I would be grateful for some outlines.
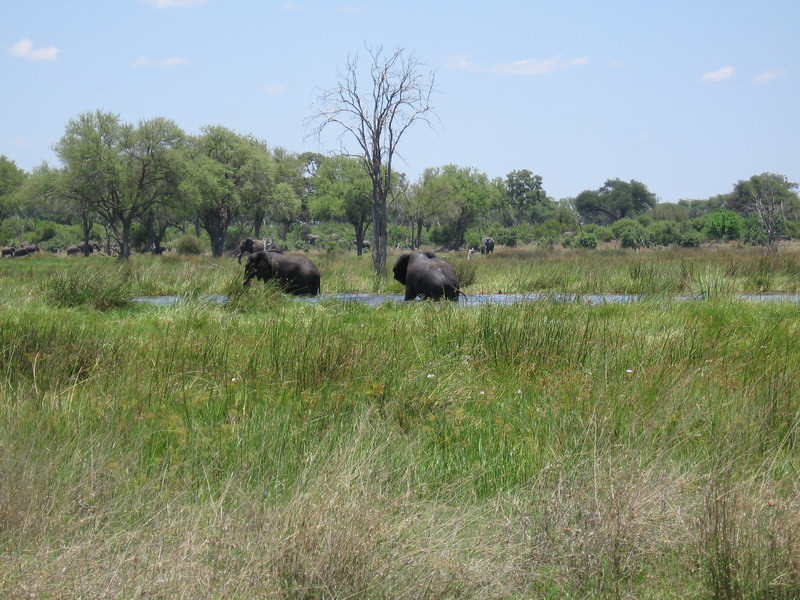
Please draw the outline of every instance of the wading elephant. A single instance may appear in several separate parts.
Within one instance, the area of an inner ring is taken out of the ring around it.
[[[249,237],[240,242],[239,251],[237,255],[237,262],[241,263],[241,258],[245,253],[250,254],[261,251],[282,252],[282,249],[277,242],[272,239],[264,240],[249,238]]]
[[[483,255],[487,255],[493,253],[495,242],[492,237],[481,237],[480,253]]]
[[[446,262],[438,258],[431,252],[418,252],[414,251],[400,256],[393,267],[394,278],[405,286],[405,300],[408,301],[416,298],[438,300],[444,298],[457,301],[460,295],[463,295],[458,278],[452,266]]]
[[[296,295],[303,295],[316,296],[320,290],[320,273],[317,267],[306,257],[300,254],[286,254],[269,251],[261,251],[250,254],[246,262],[244,285],[248,285],[254,277],[266,283],[271,280],[275,280],[286,292]]]

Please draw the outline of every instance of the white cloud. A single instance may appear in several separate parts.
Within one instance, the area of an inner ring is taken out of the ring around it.
[[[452,58],[444,65],[448,68],[471,71],[492,73],[504,75],[527,76],[548,74],[575,66],[580,66],[588,64],[589,60],[586,56],[567,59],[560,56],[555,56],[545,59],[523,59],[512,63],[498,64],[489,66],[472,63],[466,55],[460,55]]]
[[[142,0],[145,2],[154,6],[159,9],[180,8],[187,8],[205,3],[208,0]]]
[[[753,80],[755,83],[762,84],[767,83],[785,75],[787,73],[783,70],[772,70],[763,73],[754,78]]]
[[[189,59],[182,57],[173,57],[162,59],[150,59],[145,57],[141,57],[135,61],[133,65],[135,67],[153,67],[166,68],[191,64]]]
[[[720,82],[729,79],[734,73],[734,68],[730,66],[725,66],[715,71],[705,73],[701,78],[702,81],[707,82]]]
[[[10,49],[10,54],[16,57],[31,60],[55,60],[60,52],[60,49],[52,46],[39,48],[35,48],[33,42],[29,39],[25,38],[13,45]]]
[[[283,93],[287,90],[287,86],[284,84],[271,84],[263,87],[263,91],[268,95],[277,95]]]
[[[293,2],[288,2],[283,5],[282,10],[288,12],[307,12],[309,9],[305,6],[297,4]]]

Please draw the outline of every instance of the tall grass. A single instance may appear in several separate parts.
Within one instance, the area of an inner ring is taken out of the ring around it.
[[[592,280],[647,291],[642,302],[613,305],[544,301],[510,306],[409,303],[372,307],[323,297],[315,302],[293,300],[262,284],[241,288],[241,267],[228,259],[78,263],[43,257],[42,263],[0,263],[4,288],[0,321],[0,597],[384,598],[791,598],[800,596],[800,490],[798,472],[800,325],[794,304],[740,302],[721,292],[742,287],[761,268],[748,254],[736,267],[729,256],[608,257],[608,266],[591,253],[569,253],[556,258],[495,255],[473,260],[476,286],[502,290],[539,275],[579,292]],[[105,289],[124,284],[128,294],[164,293],[185,298],[175,305],[94,306],[87,301],[65,303],[44,292],[60,277]],[[348,256],[319,259],[324,291],[369,289],[369,267]],[[696,303],[671,300],[674,291],[693,293],[704,275],[730,282]],[[787,258],[775,267],[774,283],[793,271]],[[227,295],[226,305],[203,300],[209,294]]]

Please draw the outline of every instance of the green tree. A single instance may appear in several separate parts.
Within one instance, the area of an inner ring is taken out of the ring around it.
[[[763,242],[768,252],[773,253],[777,251],[777,242],[786,230],[786,218],[796,218],[800,212],[800,202],[797,195],[794,191],[799,185],[791,182],[784,176],[770,172],[752,176],[748,181],[741,180],[735,185],[734,190],[726,199],[724,206],[746,217],[752,217],[756,219],[762,234]]]
[[[146,214],[155,206],[174,196],[181,177],[181,162],[177,151],[183,140],[183,131],[173,122],[163,118],[156,118],[140,122],[137,127],[121,123],[118,116],[107,112],[97,111],[83,114],[68,123],[64,135],[56,145],[56,152],[65,165],[65,189],[80,204],[86,215],[93,210],[99,214],[119,245],[121,258],[129,257],[131,250],[131,230],[135,221]]]
[[[359,160],[341,155],[322,159],[315,172],[311,184],[314,191],[309,200],[309,207],[312,218],[323,220],[345,220],[353,226],[356,241],[357,255],[361,255],[367,228],[371,225],[373,215],[371,198],[372,182],[364,170]]]
[[[189,173],[183,184],[183,193],[193,201],[200,225],[209,235],[212,253],[216,258],[223,255],[228,227],[241,215],[245,206],[253,204],[255,198],[263,198],[269,187],[269,155],[265,146],[253,138],[240,135],[222,126],[206,126],[201,131],[201,135],[190,138]]]
[[[705,232],[708,238],[716,240],[736,240],[741,238],[743,230],[743,221],[741,216],[730,210],[722,210],[711,214],[706,219]]]
[[[432,73],[428,78],[423,72],[423,64],[400,48],[387,57],[379,47],[375,50],[368,49],[371,60],[365,87],[361,85],[362,80],[357,56],[348,58],[343,75],[337,86],[323,93],[319,100],[319,108],[311,120],[315,125],[314,134],[318,136],[331,124],[339,125],[358,147],[358,156],[372,184],[373,263],[377,274],[382,275],[386,272],[388,228],[388,197],[393,188],[393,162],[399,143],[408,129],[417,121],[427,122],[432,111],[430,100],[434,82]]]
[[[452,164],[440,168],[426,169],[423,175],[422,194],[427,194],[437,198],[437,202],[440,208],[439,217],[441,226],[438,230],[436,242],[456,251],[463,245],[466,232],[498,200],[503,191],[499,186],[500,182],[491,182],[486,175],[470,167],[459,167]]]
[[[606,180],[604,185],[597,190],[586,190],[580,193],[575,199],[575,207],[584,222],[607,225],[624,218],[631,218],[652,209],[656,204],[656,198],[643,183],[633,180],[626,182],[618,179]]]
[[[552,203],[548,199],[543,187],[543,178],[539,175],[535,175],[530,171],[526,169],[511,171],[505,178],[505,199],[510,209],[511,215],[511,225],[517,225],[521,223],[539,223],[545,220],[552,209]]]
[[[17,167],[14,161],[7,159],[4,155],[0,155],[0,221],[11,215],[15,209],[16,201],[15,194],[20,189],[26,178],[26,173]]]

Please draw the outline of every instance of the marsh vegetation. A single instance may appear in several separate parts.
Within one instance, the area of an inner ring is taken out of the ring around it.
[[[426,302],[372,306],[323,298],[314,303],[293,300],[264,285],[241,287],[242,267],[232,258],[133,257],[126,261],[40,255],[0,264],[0,596],[47,598],[797,598],[800,594],[800,321],[796,304],[741,302],[734,294],[799,291],[800,253],[790,249],[769,257],[754,249],[719,248],[635,252],[616,250],[502,251],[470,261],[451,255],[466,292],[636,293],[645,296],[639,303],[595,305],[579,301],[476,307]],[[321,253],[312,257],[322,273],[322,292],[403,293],[399,282],[376,278],[369,257]],[[180,295],[184,301],[166,307],[128,302],[131,296]],[[674,302],[674,294],[703,295],[701,302]],[[214,293],[230,298],[224,305],[202,299]]]

